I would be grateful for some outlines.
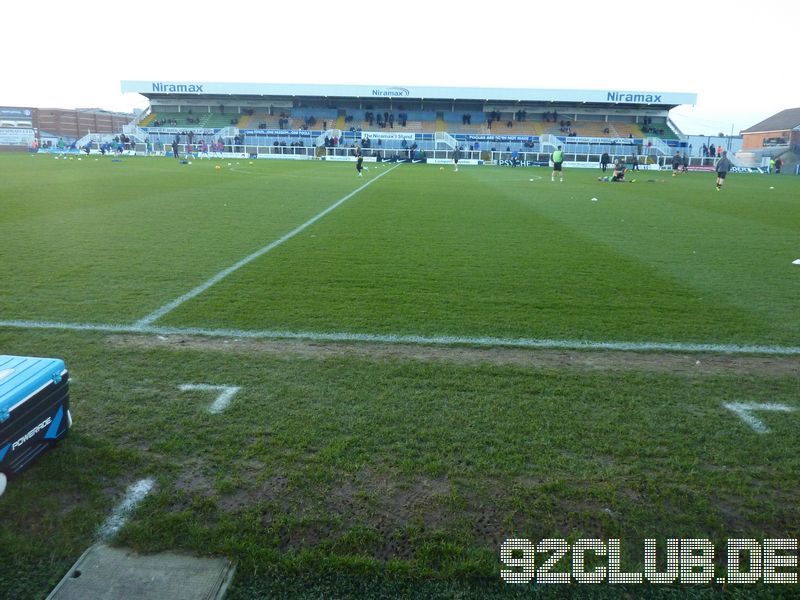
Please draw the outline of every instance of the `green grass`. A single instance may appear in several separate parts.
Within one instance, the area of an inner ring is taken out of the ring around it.
[[[126,485],[137,478],[156,475],[157,488],[114,542],[143,551],[175,549],[232,557],[240,564],[240,581],[251,586],[263,568],[297,577],[312,570],[456,581],[466,578],[489,582],[498,576],[498,545],[508,537],[618,537],[626,542],[630,568],[641,564],[641,541],[646,537],[708,537],[721,547],[729,537],[798,537],[798,459],[792,445],[799,417],[764,416],[773,433],[759,437],[720,405],[729,400],[796,403],[800,380],[795,376],[697,375],[542,369],[437,362],[272,356],[253,350],[136,348],[117,335],[3,332],[0,345],[21,353],[64,355],[73,372],[72,397],[76,424],[71,436],[24,477],[14,481],[0,504],[0,548],[21,552],[1,562],[20,576],[0,576],[0,594],[16,581],[39,578],[44,592],[88,544]],[[179,392],[182,382],[203,382],[243,386],[224,415],[207,415],[208,394]]]
[[[157,486],[113,542],[142,551],[179,550],[233,558],[239,570],[229,597],[444,597],[531,596],[531,587],[509,587],[500,580],[499,546],[508,537],[621,538],[624,569],[641,570],[643,538],[707,537],[714,541],[724,572],[724,542],[732,537],[800,537],[795,439],[800,413],[758,413],[772,432],[760,436],[722,406],[726,401],[798,404],[800,363],[797,356],[760,360],[698,355],[700,366],[669,370],[681,356],[634,355],[640,362],[611,357],[612,368],[591,365],[600,355],[552,354],[553,363],[536,363],[537,352],[515,361],[493,348],[465,360],[461,349],[427,349],[350,344],[249,342],[227,339],[0,327],[0,353],[63,357],[70,369],[74,430],[0,497],[0,597],[44,597],[85,549],[130,482],[154,476]],[[798,345],[796,220],[798,183],[791,177],[731,176],[721,194],[713,191],[713,175],[697,174],[629,185],[599,184],[593,171],[568,171],[565,184],[527,180],[547,173],[540,169],[465,168],[458,172],[403,164],[285,243],[168,314],[155,324],[184,327],[515,337]],[[316,215],[363,183],[348,164],[240,161],[217,173],[206,161],[183,167],[168,159],[56,161],[44,157],[0,156],[6,178],[0,189],[0,236],[6,268],[0,294],[0,319],[129,325]],[[721,597],[722,586],[632,587],[621,590],[632,597]],[[184,382],[241,386],[230,407],[219,416],[206,413],[213,395],[178,390]],[[611,597],[619,587],[542,589],[543,597]],[[733,588],[734,597],[791,597],[794,587]]]
[[[282,163],[283,168],[264,173],[261,177],[238,171],[216,172],[209,163],[179,166],[175,160],[131,159],[111,164],[110,158],[57,161],[48,156],[3,157],[5,178],[0,197],[4,212],[0,225],[0,238],[4,240],[4,252],[15,261],[14,275],[0,291],[4,318],[17,317],[59,321],[125,322],[141,316],[254,251],[321,211],[334,199],[352,190],[352,181],[342,173],[318,182],[307,182],[300,165]],[[302,183],[307,192],[300,199],[291,192]],[[248,160],[232,167],[246,170]]]
[[[800,183],[790,177],[777,180],[757,175],[732,175],[722,193],[713,190],[713,175],[692,173],[676,179],[643,172],[635,185],[598,184],[594,171],[569,170],[565,184],[527,178],[544,174],[543,169],[463,169],[457,174],[431,167],[403,165],[300,234],[163,318],[158,324],[203,327],[536,338],[793,345],[800,334],[800,314],[796,310],[796,227],[800,209],[795,200]],[[131,159],[122,163],[55,161],[41,157],[4,157],[13,176],[0,197],[6,208],[0,227],[7,251],[18,263],[0,294],[6,318],[123,323],[135,321],[296,227],[358,186],[351,165],[243,160],[216,173],[209,162],[180,167],[174,161]],[[59,271],[42,278],[42,263]]]
[[[708,175],[690,175],[680,181],[624,186],[597,183],[592,172],[568,173],[568,183],[528,182],[525,170],[465,169],[457,174],[430,169],[405,167],[405,172],[395,172],[264,260],[243,270],[164,319],[167,324],[188,326],[211,322],[214,326],[250,329],[278,328],[439,335],[476,335],[638,341],[642,340],[792,344],[800,333],[800,317],[796,311],[795,234],[785,214],[799,211],[791,199],[800,182],[788,181],[783,192],[754,208],[752,198],[758,184],[767,192],[764,178],[732,178],[724,193],[716,194]]]

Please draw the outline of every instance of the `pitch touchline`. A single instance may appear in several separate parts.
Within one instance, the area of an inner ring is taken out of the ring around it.
[[[109,333],[141,333],[167,335],[194,335],[212,337],[259,339],[299,339],[313,341],[354,342],[374,342],[378,343],[445,346],[466,345],[485,347],[514,347],[536,349],[594,350],[641,351],[706,352],[728,354],[800,355],[800,347],[788,346],[683,343],[679,342],[637,342],[554,339],[477,337],[461,336],[426,336],[418,335],[270,330],[254,331],[250,330],[218,329],[107,324],[75,323],[11,320],[0,320],[0,328],[46,329],[72,331],[95,331]]]
[[[141,329],[162,317],[187,301],[199,295],[232,273],[292,238],[341,205],[361,191],[399,166],[398,164],[365,183],[304,223],[289,232],[283,236],[244,258],[233,265],[221,271],[200,285],[176,299],[164,305],[135,323],[134,328]]]

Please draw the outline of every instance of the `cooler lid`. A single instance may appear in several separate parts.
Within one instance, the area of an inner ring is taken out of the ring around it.
[[[26,399],[42,387],[52,382],[59,383],[65,372],[65,365],[62,359],[0,355],[0,422],[7,419],[11,410],[19,403]]]

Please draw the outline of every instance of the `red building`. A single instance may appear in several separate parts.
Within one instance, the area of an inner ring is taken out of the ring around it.
[[[781,151],[792,150],[796,152],[800,151],[800,108],[793,108],[784,110],[741,132],[743,139],[742,151],[775,150],[770,154],[777,154]]]

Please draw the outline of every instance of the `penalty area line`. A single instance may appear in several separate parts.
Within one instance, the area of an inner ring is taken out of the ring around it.
[[[467,336],[435,336],[338,332],[218,329],[189,327],[174,327],[104,324],[71,323],[15,320],[0,320],[0,328],[43,329],[67,331],[93,331],[111,333],[133,333],[161,335],[184,335],[252,339],[292,339],[325,342],[369,342],[431,346],[511,347],[532,349],[603,350],[643,352],[654,351],[701,353],[773,355],[800,355],[800,347],[794,346],[718,344],[710,343],[600,341],[567,339],[505,338],[486,336],[473,337]]]
[[[383,172],[340,199],[313,217],[276,240],[249,255],[227,268],[223,270],[190,291],[164,305],[141,319],[134,324],[134,328],[144,328],[189,300],[201,294],[226,277],[249,263],[274,249],[295,236],[337,208],[373,183],[399,166],[399,164]]]

